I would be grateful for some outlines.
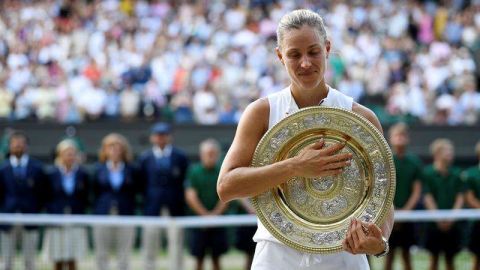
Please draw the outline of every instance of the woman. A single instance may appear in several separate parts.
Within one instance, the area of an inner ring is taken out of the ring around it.
[[[343,167],[349,164],[350,154],[336,154],[344,145],[339,143],[323,148],[324,142],[321,140],[302,150],[297,156],[264,167],[250,167],[255,148],[264,134],[285,116],[305,107],[322,105],[347,109],[362,115],[381,131],[381,125],[373,112],[326,84],[324,77],[328,55],[331,48],[322,19],[318,14],[308,10],[296,10],[286,15],[281,19],[277,31],[278,46],[275,50],[279,60],[286,70],[291,82],[290,86],[279,92],[254,102],[247,107],[239,123],[234,140],[224,160],[218,182],[217,191],[222,201],[226,202],[238,198],[251,197],[266,191],[296,176],[307,177],[329,176],[341,173]],[[330,255],[310,255],[290,248],[280,242],[271,235],[262,224],[258,222],[258,229],[254,237],[257,245],[251,269],[297,269],[303,261],[316,262],[304,269],[369,269],[365,254],[382,255],[388,253],[388,243],[385,238],[389,237],[393,223],[393,206],[386,223],[380,228],[371,223],[365,223],[354,219],[343,243],[345,251]],[[362,227],[367,228],[369,232],[367,236]]]
[[[89,177],[86,171],[80,165],[80,158],[76,143],[71,140],[67,139],[60,142],[56,148],[56,153],[55,166],[49,170],[47,175],[49,181],[50,191],[49,198],[52,198],[47,204],[47,209],[49,213],[56,214],[85,214],[88,206],[89,188]],[[87,251],[87,237],[85,228],[74,226],[65,226],[67,227],[51,228],[47,229],[45,247],[50,259],[54,261],[54,270],[67,270],[76,270],[76,261],[82,259],[85,255]]]
[[[135,179],[136,172],[134,168],[130,163],[132,159],[129,145],[125,137],[116,133],[111,133],[102,139],[102,144],[99,154],[99,164],[96,165],[94,176],[94,214],[101,215],[134,215],[135,211],[135,200],[138,190],[138,185]],[[98,227],[94,229],[94,238],[98,269],[103,270],[108,269],[108,259],[110,244],[114,242],[118,258],[118,269],[125,270],[129,269],[129,257],[131,253],[134,237],[134,228],[128,227]]]

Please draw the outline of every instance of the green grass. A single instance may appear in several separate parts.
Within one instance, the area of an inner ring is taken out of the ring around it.
[[[226,255],[222,257],[221,262],[224,270],[244,270],[244,258],[243,254],[236,250],[231,249]],[[413,265],[413,269],[423,270],[428,269],[429,263],[429,255],[425,250],[417,249],[412,250]],[[463,251],[455,257],[456,270],[471,270],[472,266],[473,258],[470,253],[466,251]],[[80,262],[78,270],[96,270],[95,259],[92,253],[89,256]],[[131,270],[143,270],[143,259],[139,251],[132,253],[131,264]],[[37,270],[49,270],[53,269],[52,264],[46,261],[44,255],[40,254],[37,260]],[[157,270],[168,270],[168,265],[167,256],[164,251],[157,257]],[[370,260],[371,266],[371,270],[379,270],[383,269],[384,259],[379,257],[379,259],[372,257]],[[194,259],[187,253],[185,253],[184,270],[194,269]],[[402,270],[400,259],[400,255],[398,252],[394,265],[394,270]],[[23,264],[21,256],[16,258],[15,270],[23,269]],[[205,270],[212,269],[210,261],[207,258],[205,266]],[[115,260],[111,260],[110,265],[110,269],[117,269],[117,265],[115,264]],[[444,262],[442,257],[440,265],[440,270],[445,270]]]

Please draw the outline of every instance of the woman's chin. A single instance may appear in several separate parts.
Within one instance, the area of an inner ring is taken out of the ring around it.
[[[312,90],[318,88],[320,86],[320,82],[316,80],[312,81],[301,81],[299,84],[300,88],[306,90]]]

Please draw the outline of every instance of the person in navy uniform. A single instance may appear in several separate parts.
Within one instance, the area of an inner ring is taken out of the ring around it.
[[[43,208],[47,189],[45,174],[41,163],[28,155],[28,137],[22,132],[16,131],[11,134],[9,141],[9,153],[8,157],[0,167],[0,212],[7,213],[27,213],[32,214],[41,212]],[[8,270],[14,269],[14,260],[17,238],[21,238],[22,245],[25,264],[25,269],[30,270],[35,269],[35,263],[36,249],[39,237],[37,227],[29,226],[2,226],[0,234],[1,244],[3,269]]]
[[[93,186],[94,200],[93,213],[99,215],[134,215],[136,208],[136,197],[138,194],[139,188],[135,167],[131,164],[132,156],[129,144],[125,137],[116,133],[111,133],[102,139],[102,144],[99,154],[99,162],[96,166],[94,174]],[[118,259],[118,269],[123,270],[129,269],[130,255],[132,250],[135,230],[131,227],[119,227],[101,226],[94,229],[94,239],[98,270],[104,270],[108,269],[108,261],[110,244],[114,241]]]
[[[188,160],[185,154],[179,149],[172,145],[171,126],[166,123],[161,122],[154,125],[151,129],[150,141],[153,147],[144,153],[139,160],[139,165],[141,177],[143,185],[144,201],[144,215],[149,216],[160,216],[164,212],[168,212],[168,215],[175,216],[179,216],[184,215],[185,208],[184,187],[185,174],[188,167]],[[158,252],[159,246],[160,231],[156,228],[145,227],[143,230],[143,250],[145,258],[145,269],[150,270],[155,269],[155,257]],[[182,261],[178,262],[173,258],[180,258],[178,252],[184,252],[177,248],[178,243],[183,242],[183,233],[173,233],[169,231],[168,238],[168,242],[170,254],[171,264],[176,265]]]
[[[80,152],[75,141],[68,139],[64,139],[56,146],[56,154],[55,165],[50,168],[47,172],[50,190],[49,195],[50,199],[47,202],[47,212],[53,214],[85,214],[87,210],[89,197],[89,187],[90,183],[89,176],[85,169],[80,165],[81,159]],[[61,226],[47,229],[44,247],[47,252],[49,257],[54,263],[54,270],[76,270],[76,261],[83,258],[87,252],[87,235],[86,228],[78,226]]]

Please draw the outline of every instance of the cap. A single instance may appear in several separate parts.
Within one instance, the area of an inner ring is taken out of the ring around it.
[[[151,133],[154,134],[170,134],[171,132],[171,128],[170,124],[164,122],[161,122],[154,124],[151,129]]]

